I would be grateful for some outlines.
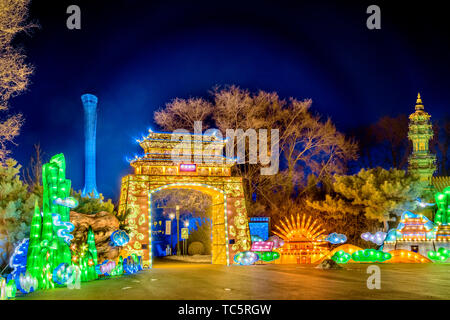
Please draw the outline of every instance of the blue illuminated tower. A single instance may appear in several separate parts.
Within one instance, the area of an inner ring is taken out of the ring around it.
[[[81,98],[84,108],[84,119],[85,141],[85,185],[82,191],[82,195],[85,196],[89,195],[90,193],[94,193],[94,197],[98,198],[99,196],[96,185],[96,136],[97,114],[97,104],[98,100],[97,97],[91,94],[83,94]]]

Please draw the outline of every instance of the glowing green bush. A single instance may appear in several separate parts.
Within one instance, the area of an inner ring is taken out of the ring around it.
[[[445,262],[450,256],[450,251],[442,247],[435,251],[429,251],[428,254],[427,254],[430,259],[437,262]]]
[[[351,259],[351,255],[343,250],[338,250],[331,258],[331,259],[338,263],[346,263]]]
[[[259,259],[265,262],[270,262],[275,260],[279,258],[280,258],[280,254],[278,252],[274,251],[269,251],[267,252],[257,252]]]
[[[363,250],[359,250],[353,253],[352,255],[352,259],[356,262],[383,262],[389,260],[392,256],[390,253],[377,250],[373,249],[367,249]]]
[[[436,204],[438,209],[435,216],[435,223],[439,225],[445,225],[449,224],[450,220],[450,186],[444,189],[442,193],[437,192],[435,195]]]

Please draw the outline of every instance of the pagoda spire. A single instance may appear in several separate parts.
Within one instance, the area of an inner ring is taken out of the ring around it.
[[[432,176],[436,169],[436,158],[434,154],[430,153],[429,147],[429,143],[433,136],[432,124],[430,120],[431,116],[426,112],[424,111],[424,107],[420,93],[418,93],[415,108],[415,112],[409,116],[409,127],[408,138],[412,141],[413,151],[409,158],[409,162],[408,171],[416,173],[424,183],[429,184]]]
[[[415,109],[416,111],[420,110],[424,110],[424,108],[421,97],[420,92],[419,92],[417,96],[416,104]]]

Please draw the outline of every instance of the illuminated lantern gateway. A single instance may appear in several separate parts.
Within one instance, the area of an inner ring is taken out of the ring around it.
[[[292,215],[289,219],[285,217],[285,221],[280,220],[280,225],[276,225],[275,227],[277,231],[272,231],[286,242],[278,251],[280,252],[281,256],[279,263],[286,264],[308,264],[317,262],[329,252],[328,246],[328,242],[325,241],[326,233],[325,229],[315,220],[311,223],[311,215],[307,218],[304,214],[301,219],[299,213],[296,216]]]
[[[141,156],[136,156],[130,163],[135,172],[122,178],[119,206],[119,215],[124,215],[129,209],[132,213],[127,216],[127,223],[132,230],[129,233],[130,240],[123,248],[129,255],[134,254],[143,257],[143,267],[152,267],[152,243],[151,235],[152,215],[152,194],[163,189],[191,189],[203,192],[212,197],[212,236],[213,240],[212,251],[212,263],[228,265],[233,264],[233,258],[237,252],[250,250],[251,243],[243,188],[242,177],[231,177],[231,167],[236,163],[223,157],[223,149],[226,144],[226,140],[220,139],[216,135],[157,133],[149,130],[149,135],[137,141],[144,150],[145,154]]]

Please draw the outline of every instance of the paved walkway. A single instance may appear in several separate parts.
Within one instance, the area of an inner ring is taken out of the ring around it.
[[[177,262],[154,263],[154,268],[134,275],[82,283],[80,290],[63,288],[35,292],[18,299],[173,299],[333,299],[450,299],[450,265],[434,264],[385,264],[379,265],[381,269],[381,290],[369,290],[366,283],[369,276],[366,272],[368,265],[360,264],[346,264],[343,270],[319,270],[312,266],[288,265],[224,266],[206,264],[189,264]]]

